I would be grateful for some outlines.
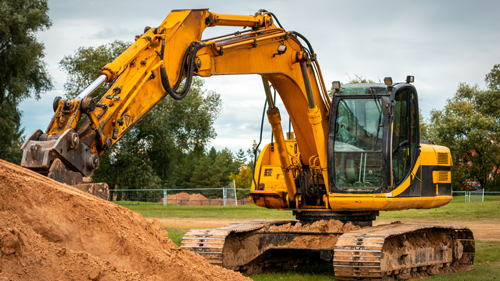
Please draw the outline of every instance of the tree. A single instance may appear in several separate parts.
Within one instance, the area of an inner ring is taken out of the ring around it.
[[[212,163],[211,158],[205,155],[200,158],[199,164],[196,168],[191,178],[188,186],[191,188],[212,188],[215,184],[213,175],[211,166],[212,167],[213,161]],[[217,188],[219,187],[221,186],[217,186]]]
[[[166,97],[159,103],[123,138],[101,157],[101,167],[93,173],[92,180],[96,182],[105,182],[112,186],[135,188],[176,187],[186,187],[200,161],[194,160],[204,156],[204,152],[210,140],[216,136],[213,125],[222,108],[220,97],[217,93],[211,91],[203,90],[203,80],[195,77],[189,93],[183,100],[179,101]],[[96,47],[81,47],[72,55],[64,57],[59,66],[68,74],[68,80],[64,86],[66,97],[74,97],[90,83],[94,81],[101,68],[106,64],[112,61],[126,49],[130,44],[122,41],[115,41],[111,43]],[[106,85],[93,94],[94,98],[101,95],[110,85]]]
[[[216,159],[218,154],[216,149],[213,147],[212,146],[208,154],[208,156],[211,160],[213,164],[214,163]]]
[[[420,109],[419,110],[419,115],[420,133],[420,139],[423,140],[434,140],[435,138],[432,130],[430,127],[430,125],[422,116]]]
[[[454,162],[454,188],[463,189],[469,188],[467,180],[477,180],[483,188],[489,188],[498,184],[497,170],[500,165],[500,149],[499,145],[500,127],[500,104],[498,100],[500,96],[494,85],[488,82],[496,80],[489,78],[494,77],[496,65],[493,70],[485,77],[489,88],[483,91],[476,85],[471,86],[465,83],[460,83],[455,96],[448,100],[444,110],[432,110],[431,129],[435,134],[437,142],[450,148]]]
[[[218,152],[213,146],[208,153],[202,157],[198,165],[195,170],[188,186],[192,188],[220,188],[230,183],[230,175],[233,173],[238,173],[240,164],[235,160],[231,152],[226,148]],[[214,154],[216,158],[213,158]]]
[[[21,162],[19,147],[22,141],[23,130],[20,125],[21,113],[17,107],[22,100],[32,97],[38,100],[42,93],[52,89],[52,84],[43,59],[45,55],[43,43],[37,41],[36,33],[49,28],[51,23],[48,13],[48,5],[46,0],[3,0],[0,5],[0,135],[0,158],[17,163]]]
[[[363,77],[362,75],[354,74],[354,78],[351,78],[348,74],[349,80],[347,83],[377,83],[373,80],[364,78]],[[328,94],[330,98],[333,98],[334,93],[333,84],[328,91]],[[343,84],[342,82],[341,85]]]
[[[96,79],[97,79],[101,69],[108,63],[111,62],[128,48],[132,43],[116,40],[110,43],[96,47],[82,47],[78,48],[74,55],[68,55],[63,57],[58,66],[69,75],[64,85],[64,89],[66,98],[73,98],[77,96],[89,85]],[[101,95],[107,91],[110,85],[106,83],[92,94],[94,98]]]
[[[348,83],[376,83],[376,82],[370,79],[363,78],[363,76],[361,75],[354,74],[354,78],[351,78],[349,75],[349,79]]]
[[[261,152],[261,149],[258,149],[257,146],[258,145],[256,141],[257,140],[253,140],[252,146],[253,147],[247,150],[247,153],[250,157],[250,161],[249,159],[248,165],[251,169],[253,174],[253,171],[256,159],[258,159],[259,156]]]
[[[237,174],[231,173],[230,177],[229,178],[230,180],[234,180],[237,188],[250,189],[252,184],[252,176],[253,176],[252,172],[252,168],[243,164],[242,164]]]
[[[247,160],[246,155],[242,148],[239,148],[241,149],[237,152],[236,157],[236,161],[240,163],[242,165],[244,165],[245,164]]]

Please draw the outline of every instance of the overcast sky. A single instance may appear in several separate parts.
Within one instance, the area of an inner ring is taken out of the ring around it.
[[[137,1],[49,0],[50,14],[53,24],[49,30],[39,33],[39,39],[45,44],[46,62],[54,83],[54,90],[47,93],[38,101],[32,99],[24,101],[21,106],[23,113],[22,123],[27,134],[37,129],[45,130],[53,114],[52,103],[55,96],[62,96],[66,75],[59,68],[59,63],[65,55],[72,55],[80,46],[97,46],[117,40],[132,41],[135,35],[141,34],[145,26],[158,26],[172,9],[187,8],[207,8],[216,13],[247,15],[253,14],[259,9],[271,10],[278,18],[285,29],[298,31],[308,38],[317,54],[327,87],[335,80],[346,82],[356,74],[376,81],[390,75],[394,81],[403,81],[407,75],[414,75],[423,115],[427,118],[431,110],[443,108],[447,99],[453,96],[460,81],[485,87],[484,78],[494,65],[500,63],[500,1],[290,1],[188,1]],[[264,97],[260,76],[253,75],[205,78],[205,88],[215,91],[222,96],[224,110],[214,125],[218,137],[210,143],[218,150],[227,147],[235,152],[242,147],[245,151],[251,146],[253,138],[258,140]],[[226,27],[215,27],[205,30],[204,39],[238,30]],[[283,127],[288,129],[288,117],[282,103],[278,102],[282,115]],[[264,140],[267,144],[270,140],[270,127],[266,120]]]

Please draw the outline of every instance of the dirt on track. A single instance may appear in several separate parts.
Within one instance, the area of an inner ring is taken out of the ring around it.
[[[435,218],[435,219],[430,218],[425,220],[419,219],[400,219],[401,222],[407,224],[435,225],[454,226],[467,226],[473,233],[475,240],[482,241],[500,241],[500,219],[489,219],[473,220],[465,218],[462,220],[451,220]],[[392,222],[392,220],[385,220],[375,220],[374,225],[388,224]]]
[[[210,265],[203,257],[181,249],[168,239],[168,234],[157,220],[148,221],[139,214],[125,208],[56,182],[36,173],[0,159],[0,280],[185,280],[251,280],[238,273]]]
[[[428,219],[424,220],[418,219],[401,219],[399,220],[406,224],[424,224],[439,225],[462,226],[467,226],[473,231],[475,239],[481,241],[500,241],[500,219],[480,220],[467,220],[466,217],[463,221],[436,219]],[[151,218],[149,216],[147,220],[158,219],[163,227],[183,229],[214,228],[225,226],[231,223],[250,221],[253,219],[226,219],[204,218],[185,218],[179,217],[157,218]],[[377,219],[373,225],[389,224],[395,220]]]

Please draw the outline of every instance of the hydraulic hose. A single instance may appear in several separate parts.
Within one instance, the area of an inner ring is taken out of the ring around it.
[[[184,56],[181,68],[181,72],[179,74],[179,78],[173,88],[171,87],[165,67],[162,66],[160,69],[162,86],[169,95],[173,98],[177,100],[181,100],[186,96],[190,89],[192,82],[193,77],[195,60],[197,51],[201,48],[205,46],[205,43],[199,43],[193,42],[189,47]],[[178,86],[179,87],[184,70],[184,62],[187,60],[188,61],[187,66],[186,81],[184,87],[181,91],[177,91]],[[165,45],[163,40],[162,42],[162,49],[161,53],[162,59],[164,54],[164,49]]]
[[[273,99],[275,107],[276,107],[276,88],[275,90],[274,86],[270,85],[272,86],[274,91],[274,95]],[[271,132],[271,147],[274,147],[274,135],[272,131]]]
[[[308,46],[309,52],[310,50],[311,55],[315,54],[314,50],[313,50],[312,46],[306,37],[299,33],[295,31],[290,31],[290,34],[294,35],[301,38],[301,39],[305,41]],[[311,58],[314,60],[315,60],[315,58]]]
[[[258,188],[256,184],[255,176],[255,172],[257,157],[257,152],[260,145],[262,141],[263,129],[264,120],[266,111],[267,103],[267,96],[264,104],[262,118],[261,122],[260,137],[259,142],[254,150],[254,163],[252,179],[253,179],[256,190]]]

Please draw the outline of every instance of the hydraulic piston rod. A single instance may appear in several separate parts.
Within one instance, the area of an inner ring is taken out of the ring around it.
[[[95,91],[98,88],[105,82],[107,78],[106,75],[102,74],[91,84],[78,95],[76,99],[83,100],[89,95]]]

